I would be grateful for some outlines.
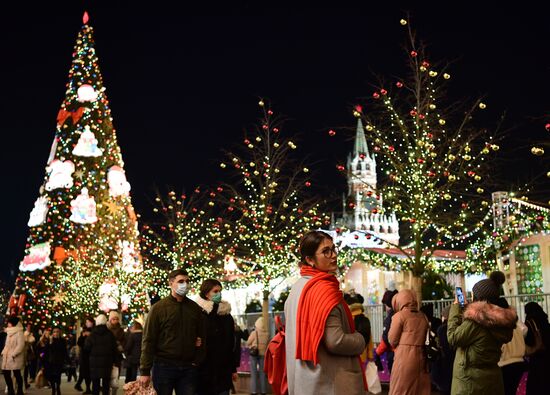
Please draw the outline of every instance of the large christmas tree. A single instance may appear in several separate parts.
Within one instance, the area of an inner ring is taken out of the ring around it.
[[[139,251],[139,235],[136,216],[130,198],[130,185],[126,178],[121,152],[119,147],[94,47],[93,30],[85,13],[74,51],[65,98],[58,113],[56,132],[47,163],[46,174],[28,224],[30,231],[14,294],[19,298],[20,313],[26,321],[38,326],[67,322],[74,318],[87,314],[95,314],[99,311],[120,310],[129,317],[141,314],[148,305],[147,289],[149,281],[143,267]]]

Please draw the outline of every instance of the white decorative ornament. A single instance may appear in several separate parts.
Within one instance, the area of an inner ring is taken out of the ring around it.
[[[98,93],[91,85],[87,84],[82,84],[77,90],[78,101],[82,103],[85,102],[92,102],[96,101],[98,97]]]
[[[108,171],[109,196],[113,197],[120,196],[128,196],[131,188],[126,178],[125,171],[119,166],[114,165]]]
[[[102,285],[99,288],[99,309],[105,312],[109,312],[111,310],[117,310],[118,308],[119,288],[114,279],[110,279],[104,281]]]
[[[59,188],[71,188],[73,185],[73,181],[72,174],[75,170],[74,163],[68,160],[66,161],[55,159],[46,167],[47,172],[49,173],[49,177],[45,187],[47,191]]]
[[[20,263],[19,270],[22,271],[32,271],[36,270],[43,269],[51,264],[50,258],[49,258],[51,250],[49,242],[44,242],[33,246],[28,249],[28,253]]]
[[[34,204],[34,208],[32,209],[28,223],[29,227],[39,226],[45,222],[49,207],[48,206],[48,200],[46,196],[41,196],[37,198]]]
[[[124,294],[120,296],[121,302],[121,311],[127,311],[132,300],[130,295],[128,294]]]
[[[71,201],[71,213],[70,220],[77,223],[84,224],[89,224],[97,222],[96,209],[96,204],[94,198],[89,196],[87,188],[82,188],[80,195],[75,199]]]
[[[122,257],[122,270],[128,273],[136,273],[142,271],[141,264],[138,251],[136,252],[134,243],[126,241],[127,240],[122,241],[118,241],[119,248],[119,252]]]
[[[97,147],[98,141],[88,125],[86,125],[79,139],[77,144],[74,148],[72,152],[74,155],[86,157],[98,157],[103,154],[103,150]]]

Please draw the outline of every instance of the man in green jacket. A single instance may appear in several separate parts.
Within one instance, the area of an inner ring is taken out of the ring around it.
[[[151,369],[154,389],[158,395],[171,395],[175,389],[176,395],[194,395],[196,391],[197,373],[199,365],[205,357],[205,321],[200,307],[193,301],[186,296],[189,289],[189,275],[184,269],[176,269],[169,274],[169,282],[171,294],[153,305],[147,317],[143,333],[140,366],[140,380],[143,385],[147,385],[151,379]]]

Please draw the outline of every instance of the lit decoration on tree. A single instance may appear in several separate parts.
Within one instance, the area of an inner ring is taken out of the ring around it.
[[[125,171],[119,166],[112,166],[108,172],[109,194],[111,197],[122,196],[128,196],[131,188],[126,178]]]
[[[103,150],[97,147],[98,141],[88,125],[86,125],[80,137],[76,146],[72,151],[73,155],[87,157],[98,157],[103,154]]]
[[[105,312],[109,312],[111,310],[117,310],[119,306],[119,288],[115,279],[107,279],[99,288],[99,309]]]
[[[78,102],[84,103],[85,102],[94,102],[97,100],[98,96],[98,92],[94,89],[92,85],[86,84],[82,84],[77,90]]]
[[[367,132],[367,137],[388,180],[380,190],[384,196],[386,206],[398,215],[401,222],[402,240],[409,239],[409,246],[395,246],[407,260],[406,264],[394,262],[393,267],[412,271],[415,277],[413,287],[420,293],[422,273],[429,267],[435,251],[445,247],[456,248],[466,235],[471,235],[474,230],[479,230],[489,210],[489,203],[483,186],[487,188],[486,159],[490,153],[499,149],[484,129],[479,129],[472,125],[472,119],[476,111],[486,109],[486,104],[478,100],[462,112],[457,112],[455,104],[451,107],[443,94],[445,84],[449,81],[450,75],[445,68],[439,69],[429,61],[423,48],[416,45],[412,30],[408,28],[409,39],[408,60],[408,77],[385,83],[373,94],[365,111],[356,107],[355,115],[361,118]]]
[[[156,283],[163,273],[156,268],[141,264],[138,226],[129,192],[129,186],[124,175],[123,162],[94,47],[93,32],[86,18],[76,41],[65,97],[57,116],[57,127],[46,169],[44,195],[49,207],[43,222],[30,228],[25,253],[14,294],[27,296],[22,319],[38,327],[57,325],[72,325],[77,316],[96,315],[99,311],[100,300],[110,308],[124,311],[123,317],[125,321],[144,315],[149,307],[149,292],[154,296]],[[119,289],[100,299],[100,288],[108,281]],[[119,174],[109,177],[112,169]],[[114,196],[110,192],[113,188],[118,192]],[[56,264],[50,265],[52,259]]]
[[[46,190],[49,191],[60,188],[71,188],[73,185],[73,181],[72,174],[75,170],[74,163],[70,161],[66,161],[55,159],[49,165],[46,169],[49,174],[49,177],[45,187]]]
[[[30,213],[30,217],[28,222],[28,226],[31,227],[42,225],[45,222],[48,211],[48,198],[45,196],[41,196],[34,202],[34,207]]]
[[[142,266],[141,261],[139,257],[139,253],[135,249],[134,243],[125,240],[123,241],[119,241],[119,247],[120,253],[122,257],[122,270],[128,273],[136,273],[142,271]]]
[[[77,196],[77,198],[71,201],[71,213],[70,220],[77,223],[84,224],[91,224],[97,222],[96,209],[96,204],[94,198],[89,196],[87,188],[82,188],[80,195]]]
[[[51,264],[50,257],[51,249],[49,241],[43,243],[37,244],[29,248],[27,254],[24,258],[22,262],[20,263],[19,270],[28,272],[37,270],[45,268]]]

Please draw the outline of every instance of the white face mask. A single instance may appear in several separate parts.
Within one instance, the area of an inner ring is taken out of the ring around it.
[[[178,283],[176,291],[175,291],[177,295],[181,296],[185,296],[188,292],[188,287],[187,283]]]

